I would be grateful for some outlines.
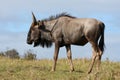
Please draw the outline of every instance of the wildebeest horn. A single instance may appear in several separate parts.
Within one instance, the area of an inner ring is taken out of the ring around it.
[[[36,23],[37,21],[35,17],[33,12],[32,11],[33,22]]]

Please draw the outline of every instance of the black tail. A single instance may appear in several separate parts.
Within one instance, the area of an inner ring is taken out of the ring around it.
[[[101,32],[101,37],[99,43],[99,47],[102,52],[104,52],[105,43],[104,42],[104,32],[105,26],[103,22],[102,25],[100,25],[102,33]]]

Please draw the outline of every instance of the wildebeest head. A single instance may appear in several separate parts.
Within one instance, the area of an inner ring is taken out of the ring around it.
[[[30,44],[32,44],[34,41],[34,47],[38,45],[39,45],[40,36],[40,32],[39,27],[41,25],[39,21],[39,24],[35,17],[33,13],[32,12],[33,21],[30,27],[30,29],[28,33],[27,39],[27,43]]]
[[[28,33],[27,39],[27,43],[31,45],[32,44],[34,43],[34,47],[38,46],[39,45],[43,47],[46,46],[47,47],[51,47],[52,45],[51,36],[43,34],[43,30],[44,31],[49,33],[49,31],[45,30],[45,26],[42,20],[41,22],[40,19],[38,22],[36,19],[33,13],[32,12],[33,21],[30,27],[30,29]]]

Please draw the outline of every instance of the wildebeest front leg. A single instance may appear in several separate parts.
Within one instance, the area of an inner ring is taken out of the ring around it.
[[[70,45],[66,45],[67,55],[70,66],[70,70],[71,68],[70,72],[74,71],[73,62],[72,64],[72,59],[71,46]]]
[[[53,66],[51,71],[55,71],[56,67],[57,58],[58,58],[59,49],[59,45],[55,43],[55,47],[54,58],[53,56],[54,61]]]

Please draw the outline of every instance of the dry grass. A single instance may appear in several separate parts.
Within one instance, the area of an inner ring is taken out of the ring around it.
[[[96,69],[94,68],[92,73],[91,74],[87,74],[87,72],[89,65],[90,61],[86,59],[77,59],[73,60],[74,65],[75,69],[75,71],[71,73],[69,71],[69,67],[68,63],[66,59],[59,59],[57,64],[57,68],[55,72],[50,72],[52,64],[53,63],[52,60],[45,60],[47,59],[41,60],[31,60],[31,61],[19,59],[10,59],[2,57],[0,57],[0,80],[120,80],[120,62],[116,62],[104,61],[102,62],[102,66],[100,72],[98,73],[96,73]]]

